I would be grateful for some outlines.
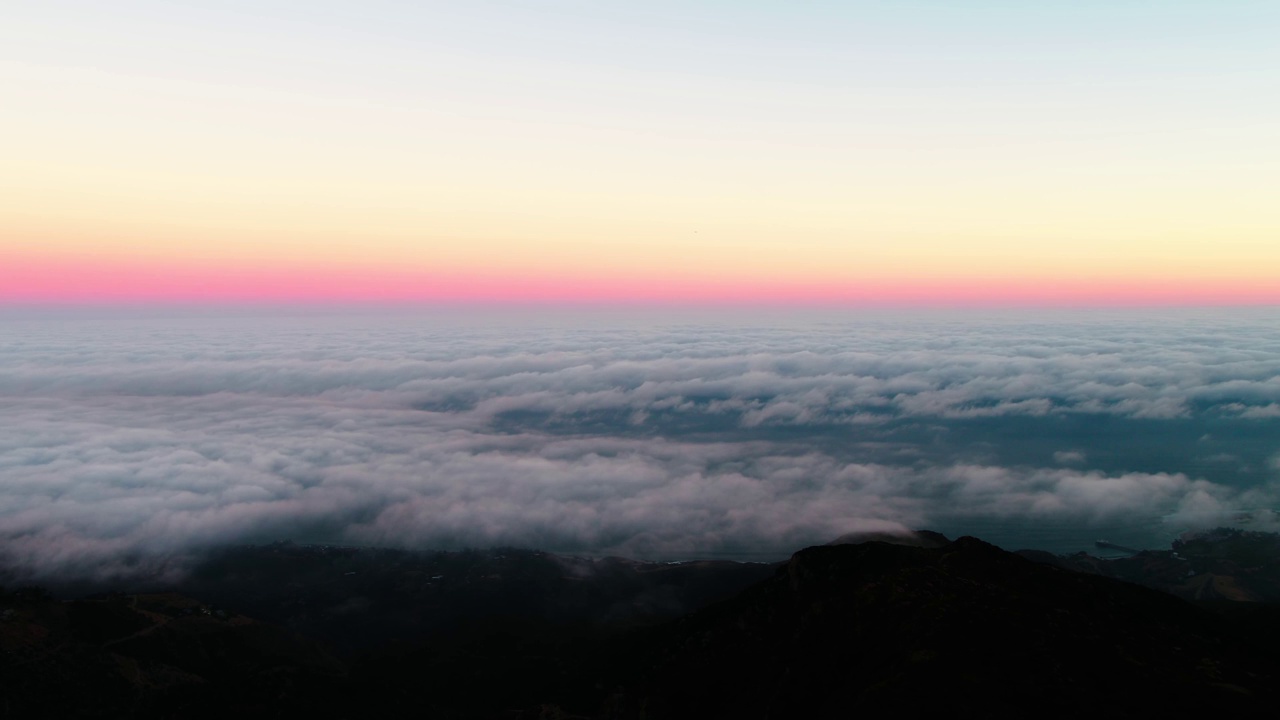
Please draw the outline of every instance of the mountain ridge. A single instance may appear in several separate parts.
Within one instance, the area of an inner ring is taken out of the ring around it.
[[[905,536],[838,538],[833,544],[808,547],[777,564],[646,563],[615,558],[570,558],[512,549],[443,554],[276,544],[222,554],[188,583],[186,591],[221,589],[222,597],[197,599],[183,592],[106,595],[63,602],[30,590],[0,593],[0,644],[5,710],[25,717],[267,717],[300,713],[319,718],[428,715],[449,718],[575,717],[626,720],[722,716],[753,718],[844,717],[859,711],[987,717],[1065,716],[1144,717],[1202,707],[1245,714],[1275,703],[1280,654],[1250,634],[1273,619],[1265,603],[1232,603],[1229,612],[1211,612],[1169,594],[1092,572],[1011,553],[968,535],[953,540],[926,531]],[[367,631],[378,642],[332,653],[333,641]],[[94,701],[76,704],[59,687],[82,686]],[[1257,548],[1233,536],[1231,548]],[[247,607],[260,608],[266,617],[251,619]]]

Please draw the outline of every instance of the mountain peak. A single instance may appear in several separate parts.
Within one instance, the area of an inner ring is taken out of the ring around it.
[[[830,546],[843,545],[852,545],[870,542],[880,542],[897,545],[936,548],[948,545],[951,541],[943,534],[927,530],[918,530],[901,533],[882,531],[859,531],[845,534],[826,544]]]
[[[941,548],[916,547],[875,542],[807,548],[796,553],[778,574],[729,600],[678,622],[640,701],[652,717],[823,717],[890,708],[907,715],[982,711],[983,717],[1070,716],[1147,717],[1185,712],[1188,707],[1255,709],[1272,700],[1280,665],[1227,633],[1205,612],[1167,595],[1137,586],[1033,563],[974,537],[962,537]]]

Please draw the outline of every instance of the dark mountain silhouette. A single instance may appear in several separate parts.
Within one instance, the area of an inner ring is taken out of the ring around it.
[[[951,542],[944,534],[926,530],[921,530],[903,534],[883,532],[857,532],[843,535],[828,543],[828,545],[843,545],[860,544],[868,542],[882,542],[890,544],[934,548],[946,546]]]
[[[773,573],[772,565],[721,561],[653,563],[615,557],[587,558],[510,548],[448,552],[279,544],[233,548],[207,559],[178,589],[184,593],[327,642],[345,657],[386,650],[389,644],[412,647],[416,642],[472,634],[480,627],[500,624],[539,629],[552,636],[608,628],[612,631],[669,620],[728,597]]]
[[[1272,680],[1279,678],[1276,658],[1236,638],[1212,615],[1170,596],[1130,584],[1035,563],[972,538],[963,538],[938,549],[876,543],[808,548],[799,552],[773,577],[729,601],[679,620],[654,634],[647,651],[655,669],[613,700],[613,717],[680,718],[692,717],[785,718],[846,717],[865,711],[905,713],[909,718],[934,713],[966,717],[1151,717],[1208,705],[1219,711],[1263,708],[1274,699]]]
[[[1144,550],[1129,557],[1102,559],[1083,553],[1061,556],[1035,551],[1019,551],[1023,556],[1033,560],[1087,573],[1096,574],[1140,584],[1191,600],[1220,600],[1280,603],[1280,534],[1218,527],[1212,530],[1186,534],[1174,541],[1169,551]]]
[[[454,554],[285,545],[233,549],[212,558],[175,592],[108,595],[62,602],[32,589],[0,594],[0,710],[5,717],[211,718],[218,717],[647,718],[818,718],[884,714],[960,717],[1186,717],[1190,712],[1256,714],[1274,705],[1280,666],[1269,632],[1274,616],[1263,603],[1230,603],[1248,613],[1201,607],[1144,587],[1021,557],[977,540],[919,533],[885,540],[845,537],[838,544],[807,548],[777,566],[712,563],[656,564],[612,558],[591,560],[509,549]]]
[[[281,706],[300,711],[318,711],[329,682],[345,677],[344,667],[313,640],[175,594],[121,595],[59,603],[40,591],[26,590],[0,595],[0,716],[16,718],[84,718],[268,716]]]

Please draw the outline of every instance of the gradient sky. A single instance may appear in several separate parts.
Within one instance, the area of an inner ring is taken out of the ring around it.
[[[881,2],[435,2],[286,0],[183,2],[6,2],[0,47],[0,302],[291,300],[612,300],[1119,304],[1279,303],[1280,286],[1280,4],[1273,1]]]

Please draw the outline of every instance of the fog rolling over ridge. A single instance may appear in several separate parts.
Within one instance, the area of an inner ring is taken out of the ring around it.
[[[0,317],[0,552],[10,571],[36,578],[178,571],[186,558],[225,544],[283,539],[422,548],[505,545],[650,557],[779,555],[853,531],[924,527],[983,534],[1000,543],[1064,550],[1109,529],[1127,528],[1149,540],[1251,511],[1254,526],[1271,529],[1280,488],[1280,316],[1273,310],[970,312],[676,312],[448,309],[164,312],[8,309]]]

